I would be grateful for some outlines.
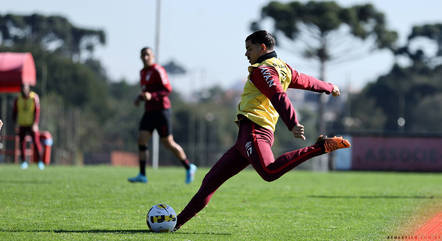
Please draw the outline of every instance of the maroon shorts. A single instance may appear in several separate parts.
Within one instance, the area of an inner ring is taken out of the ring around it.
[[[139,126],[139,130],[141,130],[148,131],[152,133],[155,128],[157,130],[160,137],[166,137],[173,133],[172,132],[170,117],[170,109],[163,109],[165,110],[151,111],[146,111],[143,116],[140,122]]]

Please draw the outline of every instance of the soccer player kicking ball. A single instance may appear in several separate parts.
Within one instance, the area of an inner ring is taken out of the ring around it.
[[[340,96],[339,88],[335,85],[318,80],[313,77],[300,73],[278,58],[274,50],[275,42],[274,37],[266,31],[262,30],[253,33],[246,38],[246,55],[251,65],[248,69],[249,73],[248,80],[245,84],[238,108],[236,121],[240,127],[236,142],[207,173],[198,191],[178,216],[175,230],[177,230],[206,206],[214,193],[224,182],[251,164],[260,176],[266,181],[273,181],[305,161],[313,157],[339,149],[350,147],[350,143],[341,137],[328,137],[321,135],[314,145],[285,153],[275,160],[271,149],[275,127],[279,116],[296,138],[305,140],[304,131],[304,126],[298,122],[295,111],[286,93],[287,88],[301,89],[330,94]]]
[[[162,144],[168,148],[180,161],[186,170],[186,177],[185,182],[188,184],[192,182],[197,169],[196,165],[189,162],[183,148],[175,142],[172,134],[170,120],[170,112],[171,104],[168,96],[172,89],[165,69],[161,66],[155,63],[155,56],[150,48],[146,47],[141,49],[141,59],[143,63],[143,68],[140,72],[140,83],[142,91],[137,97],[134,104],[138,106],[140,102],[145,101],[145,111],[139,126],[138,146],[139,152],[139,167],[140,171],[138,175],[127,180],[130,182],[136,182],[147,183],[146,170],[146,161],[148,157],[148,149],[147,142],[151,138],[154,128],[158,131]]]

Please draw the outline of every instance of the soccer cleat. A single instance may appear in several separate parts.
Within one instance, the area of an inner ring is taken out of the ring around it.
[[[148,181],[146,176],[141,174],[138,174],[136,177],[128,178],[128,181],[132,183],[138,182],[143,183],[147,183]]]
[[[323,146],[326,153],[334,151],[338,149],[344,148],[348,148],[351,146],[350,142],[342,137],[328,137],[324,135],[320,135],[316,143]]]
[[[45,168],[45,166],[43,162],[41,161],[38,162],[38,167],[40,170],[44,170]]]
[[[193,182],[196,170],[197,170],[197,166],[193,164],[190,164],[190,168],[187,170],[186,171],[186,181],[185,179],[186,184],[191,184],[189,183]]]
[[[20,166],[22,170],[23,169],[27,169],[28,168],[28,164],[25,160],[24,162],[22,162]]]

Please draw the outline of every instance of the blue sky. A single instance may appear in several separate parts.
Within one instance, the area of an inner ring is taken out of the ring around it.
[[[249,28],[250,22],[259,18],[261,7],[270,1],[260,0],[230,0],[218,1],[196,0],[161,0],[161,27],[159,55],[160,63],[173,60],[185,67],[190,73],[183,77],[171,77],[173,88],[186,92],[217,84],[226,87],[240,84],[240,80],[246,78],[248,62],[244,55],[244,39],[250,33]],[[92,1],[88,0],[64,1],[54,0],[15,0],[13,1],[2,1],[0,13],[28,14],[37,12],[43,14],[56,14],[65,16],[74,24],[81,27],[103,29],[107,36],[107,44],[96,51],[96,56],[102,61],[110,77],[115,80],[123,78],[133,83],[138,81],[138,74],[141,64],[139,57],[139,49],[143,46],[155,46],[155,20],[156,0],[105,0]],[[442,1],[438,0],[372,0],[368,1],[338,0],[339,5],[346,6],[369,2],[385,14],[387,19],[387,26],[398,31],[403,44],[412,26],[418,24],[442,22]],[[351,84],[351,88],[357,89],[389,70],[393,61],[392,55],[385,50],[362,58],[331,67],[327,70],[327,80],[345,88]],[[277,49],[278,55],[300,71],[316,76],[318,67],[314,62],[308,61],[294,55],[289,51]]]

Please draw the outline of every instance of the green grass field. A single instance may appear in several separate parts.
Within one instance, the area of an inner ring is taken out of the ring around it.
[[[442,174],[346,172],[318,173],[293,171],[271,184],[261,180],[254,170],[248,169],[226,182],[215,194],[206,208],[175,233],[152,233],[147,230],[145,214],[152,205],[163,202],[173,207],[177,213],[184,207],[196,191],[207,169],[200,169],[194,183],[188,185],[184,184],[184,170],[180,168],[162,168],[158,170],[148,169],[149,184],[129,184],[125,178],[135,175],[138,169],[102,166],[84,167],[51,166],[40,172],[34,164],[27,170],[20,170],[17,165],[0,165],[0,240],[384,240],[393,235],[407,235],[406,230],[437,212],[442,211]]]

